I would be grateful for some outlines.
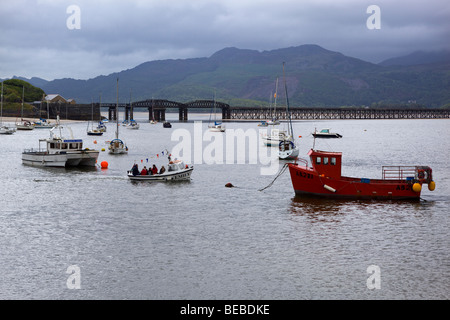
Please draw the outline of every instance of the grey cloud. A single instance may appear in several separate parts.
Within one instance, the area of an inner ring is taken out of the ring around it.
[[[245,49],[267,50],[310,43],[318,44],[328,49],[373,62],[418,50],[450,48],[447,43],[450,36],[450,6],[447,1],[431,0],[425,2],[416,0],[406,1],[376,1],[381,9],[381,30],[370,30],[366,29],[367,8],[372,2],[353,0],[333,1],[329,0],[309,1],[287,0],[258,1],[246,0],[173,0],[169,1],[153,0],[106,1],[68,0],[59,1],[51,0],[29,1],[20,0],[5,2],[0,13],[0,40],[2,44],[0,51],[0,78],[15,75],[42,77],[48,79],[67,77],[87,78],[131,68],[146,61],[160,59],[202,57],[209,56],[224,47],[233,46]],[[72,4],[78,4],[81,10],[81,30],[68,30],[66,26],[66,8]]]

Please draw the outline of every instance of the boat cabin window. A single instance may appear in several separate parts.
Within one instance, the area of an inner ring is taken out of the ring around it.
[[[68,144],[66,143],[62,143],[61,145],[61,149],[67,149],[68,148]]]
[[[331,165],[336,165],[337,161],[336,157],[323,157],[323,160],[322,157],[315,157],[315,163],[318,165],[326,165],[330,164]]]
[[[56,149],[55,143],[50,143],[50,148],[54,149],[55,147]]]
[[[78,149],[78,144],[76,143],[70,143],[70,149]]]

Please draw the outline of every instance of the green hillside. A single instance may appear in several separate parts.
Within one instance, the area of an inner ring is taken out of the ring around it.
[[[29,102],[40,101],[45,94],[43,90],[34,86],[27,82],[23,80],[15,79],[12,79],[3,81],[3,111],[4,115],[12,115],[10,114],[18,115],[20,114],[22,105],[22,95],[24,98],[24,109],[26,113],[32,110],[32,106],[26,103]]]
[[[87,80],[60,79],[47,82],[41,87],[48,93],[58,93],[67,98],[73,98],[80,103],[90,103],[92,98],[102,96],[102,102],[116,102],[116,79],[119,78],[119,101],[124,102],[136,101],[154,98],[185,102],[200,99],[212,99],[215,92],[217,100],[237,105],[267,105],[275,90],[276,78],[280,78],[278,94],[280,103],[284,101],[282,75],[282,63],[285,62],[287,84],[290,102],[293,107],[300,106],[330,107],[390,104],[406,105],[413,103],[431,107],[440,107],[450,102],[450,63],[446,60],[439,62],[416,65],[410,62],[406,65],[377,65],[328,50],[316,45],[304,45],[295,47],[266,51],[226,48],[217,52],[208,58],[150,61],[128,70]]]

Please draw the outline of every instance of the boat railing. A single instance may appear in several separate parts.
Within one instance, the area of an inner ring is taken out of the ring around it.
[[[24,148],[23,153],[44,153],[45,151],[45,150],[38,148],[40,149],[32,148],[28,148],[30,149],[25,149]]]
[[[296,162],[300,162],[302,164],[306,167],[308,167],[308,161],[306,159],[300,158],[296,158]]]
[[[383,166],[382,169],[382,175],[383,179],[398,180],[403,180],[414,179],[415,176],[417,171],[417,167],[415,166]]]

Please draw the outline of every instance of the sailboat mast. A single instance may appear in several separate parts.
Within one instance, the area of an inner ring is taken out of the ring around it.
[[[119,78],[117,78],[117,82],[116,95],[116,139],[118,139],[118,133],[119,127],[118,120],[119,122],[118,104],[119,99],[118,88]]]
[[[21,117],[23,121],[23,115],[24,101],[24,85],[23,87],[22,102]]]
[[[130,103],[129,101],[130,107],[130,123],[132,119],[133,121],[134,119],[133,120],[134,116],[133,113],[132,98],[132,88],[130,88]]]
[[[289,123],[290,133],[293,137],[293,130],[292,126],[291,115],[289,107],[289,103],[287,87],[285,75],[285,71],[284,66],[285,66],[285,62],[283,62],[283,76],[285,89],[286,101],[288,115]]]
[[[0,124],[2,124],[2,120],[3,106],[3,82],[2,80],[1,91],[1,105],[0,120]]]
[[[276,89],[274,103],[274,108],[273,119],[277,118],[276,117],[276,112],[277,98],[278,82],[278,78],[277,76],[276,85]]]
[[[101,112],[101,97],[102,93],[100,91],[99,98],[99,121],[103,120],[102,119]]]

